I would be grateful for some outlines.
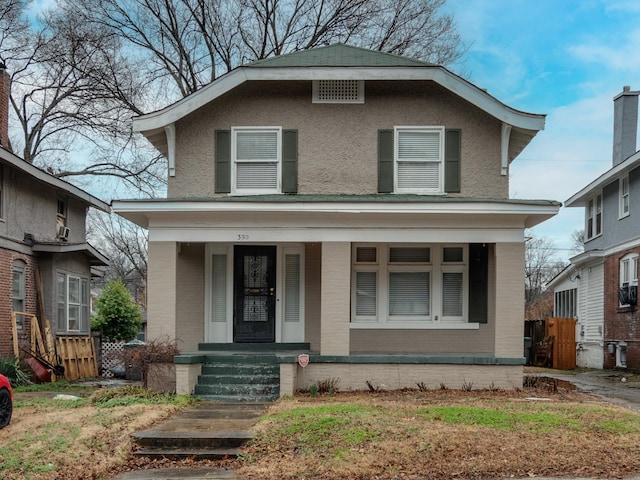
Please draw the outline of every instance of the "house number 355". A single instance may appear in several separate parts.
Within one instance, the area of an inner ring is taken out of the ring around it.
[[[247,234],[238,234],[237,236],[237,240],[249,240],[250,236]]]

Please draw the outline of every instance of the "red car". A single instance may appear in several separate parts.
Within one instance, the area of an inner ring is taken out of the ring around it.
[[[12,413],[12,409],[13,393],[10,382],[6,376],[0,374],[0,429],[8,425],[11,419]]]

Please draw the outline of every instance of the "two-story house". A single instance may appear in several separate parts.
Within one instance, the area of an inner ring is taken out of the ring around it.
[[[178,391],[191,392],[208,348],[250,350],[265,344],[309,350],[309,365],[303,368],[289,357],[280,356],[280,395],[329,377],[340,379],[340,389],[362,389],[369,385],[396,388],[421,384],[461,388],[465,381],[479,387],[521,387],[523,358],[524,231],[558,213],[557,201],[509,199],[509,164],[544,126],[545,116],[517,111],[444,68],[407,58],[338,44],[263,60],[235,69],[194,94],[162,110],[135,118],[134,125],[168,160],[168,196],[162,199],[113,201],[114,211],[149,230],[148,337],[179,340],[182,351],[194,353],[177,358]]]
[[[89,335],[89,286],[92,266],[106,265],[107,259],[86,242],[86,217],[89,207],[108,212],[111,206],[92,195],[24,161],[8,149],[8,104],[10,83],[8,73],[2,68],[0,72],[0,272],[0,357],[10,357],[14,355],[12,312],[25,312],[30,316],[16,315],[17,337],[19,348],[29,348],[31,335],[31,315],[41,318],[38,296],[41,290],[44,313],[49,320],[54,335]],[[41,280],[38,286],[37,271]]]
[[[638,260],[640,249],[640,153],[637,149],[638,107],[638,93],[625,86],[622,92],[614,98],[613,166],[565,202],[566,207],[583,207],[585,211],[585,249],[583,253],[572,258],[570,266],[549,285],[555,290],[555,316],[577,317],[577,366],[600,368],[627,368],[640,371],[640,324],[637,306]]]

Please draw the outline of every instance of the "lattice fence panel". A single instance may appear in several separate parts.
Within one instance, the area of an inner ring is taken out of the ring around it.
[[[124,366],[122,360],[122,353],[124,349],[124,342],[102,342],[102,352],[101,377],[112,378],[114,377],[114,370],[123,370]]]

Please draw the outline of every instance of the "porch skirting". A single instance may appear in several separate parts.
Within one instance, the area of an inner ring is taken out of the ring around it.
[[[289,355],[277,355],[280,366],[280,396],[294,395],[297,390],[308,390],[310,386],[324,380],[335,379],[339,382],[338,391],[368,390],[370,385],[374,388],[382,390],[392,390],[404,388],[416,388],[439,389],[445,387],[449,389],[511,389],[522,388],[524,358],[519,357],[510,358],[487,356],[405,355],[374,355],[324,356],[311,354],[308,365],[303,368],[297,362],[297,356]],[[175,356],[177,394],[192,394],[202,365],[205,360],[206,354],[188,354]]]

